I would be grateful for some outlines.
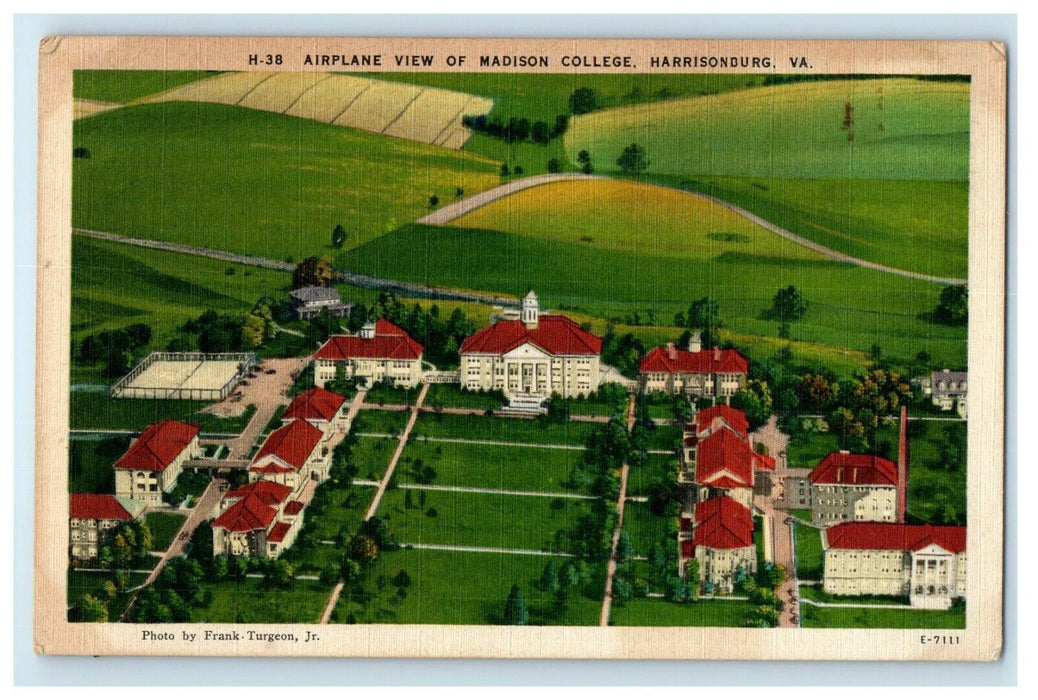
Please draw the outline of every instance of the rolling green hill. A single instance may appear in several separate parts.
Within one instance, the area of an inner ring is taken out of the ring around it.
[[[638,143],[646,149],[649,173],[692,176],[699,175],[774,178],[841,178],[947,180],[966,181],[969,164],[969,85],[965,83],[922,81],[908,78],[797,83],[598,111],[574,119],[565,137],[567,151],[571,156],[588,149],[597,171],[617,171],[616,160],[628,144]]]
[[[779,323],[762,317],[776,290],[792,283],[801,289],[811,305],[806,317],[792,325],[791,339],[837,348],[867,351],[877,343],[887,355],[911,357],[924,348],[936,362],[958,367],[966,361],[965,329],[934,325],[918,316],[935,308],[941,286],[836,262],[725,250],[712,259],[692,259],[688,256],[655,255],[650,251],[624,251],[547,237],[487,229],[409,225],[340,256],[339,263],[350,271],[457,288],[485,290],[508,294],[533,286],[545,305],[607,318],[637,311],[645,317],[649,310],[664,325],[697,298],[708,295],[718,299],[725,327],[734,333],[776,337]]]
[[[214,104],[163,103],[137,106],[101,114],[74,124],[73,145],[88,149],[92,157],[73,159],[73,226],[283,259],[328,253],[332,229],[340,223],[348,230],[347,247],[361,244],[427,212],[430,194],[450,202],[459,186],[469,194],[499,183],[496,163],[469,154],[267,112]]]

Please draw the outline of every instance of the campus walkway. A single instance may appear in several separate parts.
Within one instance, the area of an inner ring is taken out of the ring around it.
[[[613,583],[617,566],[617,550],[623,523],[624,509],[630,465],[626,462],[622,465],[619,492],[617,503],[617,523],[613,533],[611,544],[611,552],[607,567],[607,575],[599,625],[608,627],[611,609]],[[633,430],[635,417],[635,395],[631,394],[629,398],[626,420],[627,431]]]

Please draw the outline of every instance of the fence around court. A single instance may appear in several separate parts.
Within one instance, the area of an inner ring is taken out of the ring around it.
[[[225,399],[230,393],[258,362],[256,353],[215,353],[154,351],[144,358],[126,375],[112,386],[110,395],[114,398],[178,399],[208,401],[217,401]],[[198,368],[186,377],[180,378],[175,386],[166,385],[148,386],[133,385],[153,364],[160,361],[169,362],[195,362],[200,368],[207,362],[233,362],[237,364],[237,369],[231,377],[218,387],[185,387],[184,383],[196,372]]]

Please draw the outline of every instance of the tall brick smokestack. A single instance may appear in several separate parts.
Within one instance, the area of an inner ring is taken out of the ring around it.
[[[905,523],[906,509],[908,457],[907,426],[908,415],[906,406],[901,406],[900,432],[897,467],[898,471],[897,496],[897,523]]]

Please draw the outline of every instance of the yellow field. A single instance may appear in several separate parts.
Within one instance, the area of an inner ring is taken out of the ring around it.
[[[327,123],[370,131],[460,150],[472,133],[462,126],[462,116],[489,113],[494,104],[492,100],[460,92],[350,76],[322,73],[273,73],[251,72],[222,74],[181,86],[162,94],[146,98],[146,102],[173,101],[192,101],[215,102],[280,113]]]
[[[726,252],[788,259],[823,260],[820,254],[784,239],[721,206],[693,194],[659,186],[612,180],[570,180],[526,189],[474,211],[451,222],[453,226],[491,229],[546,238],[604,249],[653,254],[657,256],[713,259]]]

